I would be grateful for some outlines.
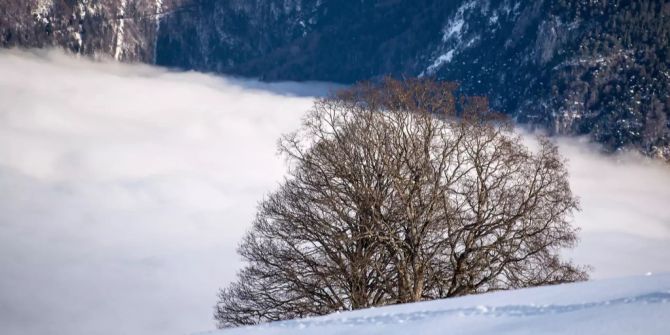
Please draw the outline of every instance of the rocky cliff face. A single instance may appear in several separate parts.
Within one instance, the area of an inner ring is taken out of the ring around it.
[[[269,55],[295,41],[307,36],[311,30],[309,26],[321,4],[316,0],[240,0],[218,1],[205,0],[195,2],[197,5],[183,11],[178,11],[162,20],[161,25],[162,32],[159,36],[157,47],[157,64],[206,71],[240,74],[263,77],[264,72],[270,72],[270,65],[279,68],[285,66],[280,59],[270,59]],[[289,70],[273,78],[265,76],[269,79],[290,79]],[[272,64],[263,64],[257,67],[250,66],[251,63],[257,63],[266,58]],[[309,79],[308,75],[301,79]]]
[[[151,0],[36,0],[22,7],[12,2],[24,4],[22,0],[4,0],[0,24],[0,43],[7,45],[43,46],[58,45],[83,54],[104,54],[121,60],[153,62],[166,66],[256,77],[266,80],[320,80],[347,83],[386,75],[427,76],[460,82],[463,92],[489,96],[493,108],[506,112],[522,122],[543,127],[557,134],[588,134],[611,150],[633,148],[670,160],[670,0],[625,0],[466,0],[448,1],[426,0],[183,0],[179,3]]]
[[[110,57],[122,61],[137,61],[153,63],[155,59],[156,41],[160,18],[168,7],[168,1],[159,0],[4,0],[0,4],[0,45],[7,47],[17,46],[38,48],[45,47],[61,47],[72,52],[97,57]]]

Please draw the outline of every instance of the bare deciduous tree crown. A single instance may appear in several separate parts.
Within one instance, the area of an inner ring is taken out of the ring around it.
[[[374,306],[442,298],[505,289],[560,283],[587,279],[586,271],[558,258],[560,248],[573,247],[577,241],[576,230],[569,224],[573,211],[578,210],[578,201],[571,193],[564,161],[552,143],[540,137],[538,150],[530,151],[504,120],[492,117],[485,99],[479,97],[455,98],[455,84],[419,79],[400,81],[386,78],[381,84],[364,83],[327,98],[319,99],[305,118],[301,130],[281,138],[279,148],[290,164],[289,175],[280,188],[261,202],[253,225],[241,244],[239,252],[248,264],[240,271],[238,280],[220,292],[215,315],[220,327],[239,326]]]

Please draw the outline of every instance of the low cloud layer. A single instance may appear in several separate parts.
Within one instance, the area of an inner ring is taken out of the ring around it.
[[[302,113],[311,106],[311,96],[327,91],[327,84],[269,84],[190,73],[174,73],[146,66],[91,62],[54,53],[0,52],[0,224],[0,333],[9,334],[185,334],[213,328],[212,314],[218,288],[232,280],[241,263],[234,250],[253,217],[256,203],[279,183],[285,167],[274,146],[280,134],[297,128]],[[595,266],[594,277],[609,277],[670,270],[670,168],[634,156],[604,157],[577,140],[560,140],[562,151],[569,157],[574,191],[581,197],[583,210],[574,220],[582,229],[580,247],[566,254],[578,262]]]
[[[578,139],[558,139],[559,147],[563,155],[569,159],[570,180],[573,192],[580,197],[582,210],[575,217],[575,224],[581,228],[579,247],[566,253],[580,263],[594,266],[593,278],[617,277],[670,271],[670,165],[648,159],[633,153],[624,153],[613,156],[600,155],[598,148]]]
[[[0,334],[185,334],[213,327],[212,314],[218,288],[233,278],[240,264],[234,249],[254,215],[256,202],[277,185],[284,171],[282,158],[276,156],[275,144],[280,134],[292,130],[313,99],[294,96],[326,90],[324,86],[269,85],[190,73],[172,73],[151,67],[94,63],[70,58],[58,53],[32,54],[2,51],[0,62],[0,236]]]

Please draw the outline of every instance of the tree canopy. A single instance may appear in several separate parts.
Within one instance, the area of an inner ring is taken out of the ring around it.
[[[260,202],[256,219],[238,249],[247,264],[238,274],[238,280],[220,291],[215,316],[221,328],[330,313],[336,311],[465,295],[490,291],[584,280],[588,277],[584,269],[559,258],[559,249],[574,246],[578,238],[570,220],[579,203],[571,191],[564,160],[550,140],[539,138],[537,150],[529,150],[505,120],[492,117],[484,98],[456,98],[454,84],[420,79],[404,80],[385,79],[379,84],[363,83],[317,101],[304,119],[301,129],[282,138],[278,147],[289,163],[289,177],[273,192]]]

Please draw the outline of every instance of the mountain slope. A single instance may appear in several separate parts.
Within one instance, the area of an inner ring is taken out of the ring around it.
[[[176,13],[165,18],[159,39],[157,62],[162,65],[258,77],[267,80],[321,80],[347,83],[386,75],[433,76],[439,79],[459,81],[465,93],[486,95],[491,99],[492,107],[514,116],[522,122],[543,127],[556,134],[589,134],[609,150],[636,148],[650,155],[670,160],[670,1],[636,1],[494,0],[462,0],[458,1],[352,0],[331,1],[301,0],[237,0],[223,1],[201,0],[197,10]]]
[[[167,10],[173,2],[172,0],[3,0],[0,4],[0,46],[7,47],[17,46],[34,48],[53,47],[60,47],[75,53],[97,57],[110,57],[120,61],[153,63],[155,59],[155,45],[160,18]]]
[[[312,318],[272,323],[251,327],[235,328],[206,333],[213,335],[280,334],[367,334],[479,334],[667,334],[670,330],[667,319],[670,314],[670,274],[596,281],[500,292],[434,301],[347,312]]]

